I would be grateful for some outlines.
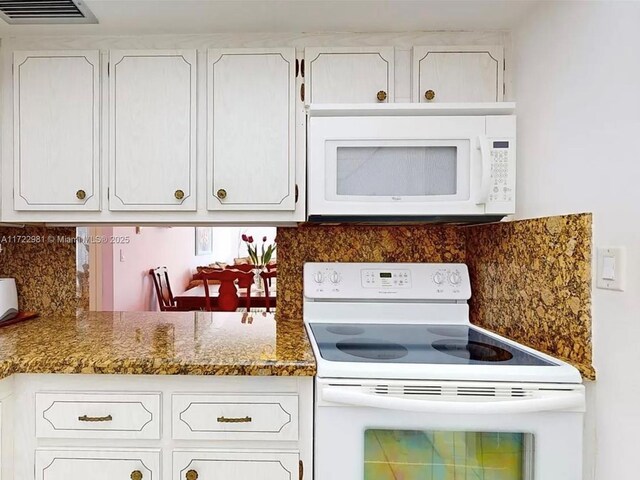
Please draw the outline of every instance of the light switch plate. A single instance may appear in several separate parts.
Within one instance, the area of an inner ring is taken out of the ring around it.
[[[596,284],[597,288],[619,291],[624,291],[625,286],[626,266],[626,247],[603,247],[597,249],[597,257]]]

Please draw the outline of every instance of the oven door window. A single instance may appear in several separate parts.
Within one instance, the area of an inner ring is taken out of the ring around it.
[[[365,431],[364,472],[364,480],[527,480],[531,479],[531,469],[533,453],[533,435],[523,433],[426,431],[369,429]]]
[[[326,150],[327,199],[341,201],[395,201],[399,200],[427,202],[432,201],[464,201],[470,199],[470,140],[466,139],[459,140],[359,140],[327,141]]]

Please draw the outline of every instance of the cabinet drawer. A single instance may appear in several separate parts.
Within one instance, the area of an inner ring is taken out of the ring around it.
[[[119,394],[97,393],[36,393],[36,436],[40,438],[111,438],[134,439],[160,439],[160,394]]]
[[[155,480],[160,478],[160,450],[43,450],[36,450],[35,461],[35,480],[108,480],[126,479]]]
[[[173,455],[173,479],[198,478],[202,480],[213,479],[236,480],[293,480],[302,478],[298,452],[273,452],[245,451],[241,452],[219,451],[176,451]]]
[[[173,438],[178,439],[190,439],[263,440],[267,439],[284,440],[298,440],[298,395],[261,395],[257,394],[243,395],[210,395],[176,394],[173,398]]]

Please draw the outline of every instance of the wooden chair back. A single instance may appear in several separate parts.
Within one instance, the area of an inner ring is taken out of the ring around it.
[[[253,282],[253,273],[230,269],[218,270],[202,271],[193,277],[203,280],[203,284],[205,295],[205,311],[211,311],[215,310],[224,311],[235,311],[239,305],[238,289],[236,287],[236,280],[238,283],[238,288],[246,288],[246,306],[248,311],[251,305],[251,286]],[[209,280],[215,280],[220,282],[216,305],[212,302],[209,290]]]
[[[153,279],[154,287],[159,304],[160,311],[168,311],[177,310],[176,303],[174,298],[172,292],[168,275],[168,271],[166,267],[162,266],[163,267],[158,267],[148,270]]]
[[[277,277],[277,269],[270,269],[272,270],[267,269],[267,271],[262,272],[260,275],[264,283],[265,295],[265,303],[266,311],[270,313],[271,303],[271,298],[269,294],[269,288],[271,285],[271,279]]]
[[[227,270],[238,270],[244,272],[253,272],[254,268],[254,266],[250,264],[241,264],[237,265],[228,265],[224,268]]]

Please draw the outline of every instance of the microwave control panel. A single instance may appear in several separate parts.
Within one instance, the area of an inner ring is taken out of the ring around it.
[[[489,196],[489,202],[511,202],[513,199],[514,192],[510,185],[510,174],[509,170],[510,164],[509,160],[510,146],[510,141],[497,141],[491,141],[491,167],[492,187]]]
[[[490,167],[490,179],[488,195],[485,206],[485,214],[515,214],[516,190],[516,115],[492,115],[486,117],[486,136]]]

